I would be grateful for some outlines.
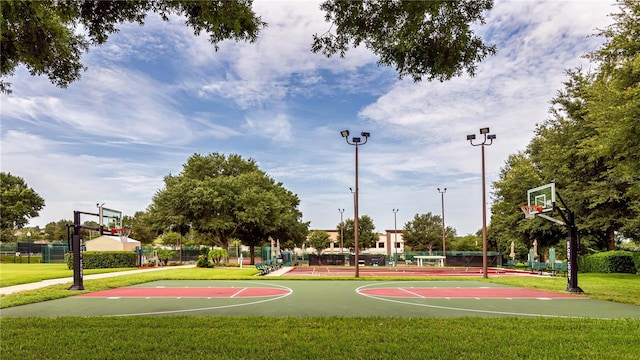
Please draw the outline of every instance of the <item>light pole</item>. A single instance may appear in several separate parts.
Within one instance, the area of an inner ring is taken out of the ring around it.
[[[359,277],[359,228],[358,209],[359,202],[358,195],[359,191],[358,184],[358,150],[359,146],[366,144],[370,136],[370,132],[361,132],[361,136],[364,137],[364,143],[360,137],[352,137],[350,142],[349,137],[350,133],[349,130],[344,130],[340,132],[341,136],[345,138],[347,144],[355,146],[355,183],[354,206],[354,234],[355,256],[355,277]]]
[[[400,209],[392,209],[392,210],[394,214],[394,240],[393,244],[394,252],[394,266],[397,266],[397,219],[396,215],[399,210]]]
[[[443,255],[445,257],[443,260],[443,265],[447,266],[446,265],[446,251],[445,230],[445,226],[444,205],[444,193],[445,195],[447,189],[445,187],[442,191],[440,188],[436,188],[441,195],[442,213],[442,235]]]
[[[31,239],[30,241],[31,234],[29,230],[26,234],[28,241],[28,263],[30,263],[31,247]]]
[[[480,134],[483,135],[483,142],[476,144],[472,143],[476,138],[476,134],[467,135],[467,139],[472,146],[481,146],[482,170],[482,208],[483,220],[482,235],[483,239],[482,243],[483,247],[483,277],[488,279],[487,266],[487,247],[486,214],[486,192],[485,169],[485,152],[484,150],[485,146],[490,146],[496,138],[496,134],[488,134],[490,130],[487,126],[486,128],[480,128]]]
[[[346,209],[340,209],[339,207],[338,211],[340,212],[340,219],[341,217],[340,224],[340,244],[341,254],[344,261],[343,241],[343,235],[344,237],[343,230],[344,225],[343,220],[343,214],[345,210]]]

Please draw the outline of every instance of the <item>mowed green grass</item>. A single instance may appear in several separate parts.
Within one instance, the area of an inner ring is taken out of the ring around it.
[[[45,280],[69,277],[73,277],[73,270],[68,269],[67,264],[44,264],[36,263],[32,264],[22,263],[0,263],[0,287],[4,287],[36,282]],[[117,269],[86,269],[82,272],[86,275],[129,270],[133,270],[137,268],[119,268]]]
[[[10,318],[2,320],[2,359],[147,359],[398,359],[637,359],[640,349],[637,333],[640,320],[543,319],[503,318],[499,320],[482,318],[428,319],[307,317],[302,318],[232,317],[162,317],[85,318],[72,317],[58,318]]]

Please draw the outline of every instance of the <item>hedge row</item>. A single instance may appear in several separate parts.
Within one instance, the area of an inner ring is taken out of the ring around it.
[[[117,251],[83,251],[83,269],[114,268],[118,268],[137,267],[138,256],[135,252]],[[73,269],[73,253],[69,252],[67,255],[67,264],[69,269]]]
[[[579,269],[581,272],[604,273],[629,273],[634,274],[638,272],[639,266],[640,256],[629,251],[608,251],[594,254],[583,258],[579,265]]]

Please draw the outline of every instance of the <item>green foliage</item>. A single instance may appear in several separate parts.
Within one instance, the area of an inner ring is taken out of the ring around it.
[[[359,234],[359,241],[358,245],[360,249],[363,249],[373,247],[378,238],[377,234],[375,232],[375,226],[372,218],[367,215],[359,216],[358,224]],[[343,240],[345,248],[355,248],[354,235],[354,219],[346,219],[344,223],[343,233],[345,238]]]
[[[266,239],[270,234],[286,239],[303,234],[309,224],[301,222],[302,214],[298,209],[299,201],[297,196],[284,188],[281,183],[277,183],[259,168],[253,159],[245,159],[238,155],[227,155],[213,153],[206,156],[195,154],[189,158],[180,175],[166,175],[164,188],[155,195],[149,211],[155,222],[165,227],[171,223],[180,227],[188,223],[202,236],[223,249],[228,249],[230,241],[238,238],[252,247],[258,239]]]
[[[16,67],[24,65],[32,75],[46,75],[53,84],[62,88],[79,79],[84,68],[80,58],[91,46],[105,43],[111,34],[117,32],[120,24],[132,22],[143,26],[148,13],[156,13],[165,21],[176,18],[183,19],[196,36],[205,32],[216,51],[220,42],[226,40],[254,42],[266,24],[253,12],[251,0],[193,2],[188,1],[32,1],[6,0],[2,2],[2,59],[0,75],[4,78],[14,74]],[[327,0],[320,7],[326,12],[325,19],[335,25],[335,35],[329,31],[322,35],[314,35],[311,50],[331,56],[337,53],[343,56],[349,47],[363,44],[380,57],[378,64],[396,67],[400,78],[410,76],[417,82],[424,77],[444,81],[465,72],[473,76],[479,62],[496,51],[495,46],[488,46],[473,32],[476,24],[484,24],[484,12],[492,8],[493,0],[469,1],[464,0],[448,1],[345,1]],[[10,84],[0,80],[0,92],[11,93]]]
[[[320,230],[315,230],[310,233],[307,242],[308,244],[315,249],[317,254],[320,255],[322,250],[329,247],[331,239],[329,235],[326,231]]]
[[[462,237],[458,237],[451,243],[447,249],[449,251],[482,251],[482,237],[470,234]]]
[[[640,251],[633,251],[632,254],[633,259],[637,274],[640,274]]]
[[[210,1],[206,2],[182,1],[33,1],[6,0],[2,2],[2,38],[0,75],[4,77],[12,75],[18,65],[24,65],[32,75],[46,75],[54,85],[64,88],[74,81],[78,80],[84,67],[81,62],[82,54],[89,49],[90,44],[98,45],[106,42],[110,34],[118,32],[117,25],[133,22],[143,25],[147,14],[151,12],[159,14],[165,22],[174,17],[184,19],[186,24],[193,29],[194,35],[205,32],[216,50],[219,42],[228,39],[254,42],[261,28],[267,25],[252,12],[251,1]],[[0,92],[10,93],[10,84],[0,81]]]
[[[228,257],[228,253],[225,249],[215,248],[208,253],[209,260],[210,259],[215,264],[221,264],[221,260]]]
[[[158,260],[160,260],[165,266],[168,265],[168,261],[172,258],[176,256],[176,251],[168,249],[158,248],[157,251]]]
[[[514,241],[522,245],[529,245],[535,238],[543,249],[555,245],[565,237],[566,229],[539,218],[524,221],[516,206],[526,203],[526,190],[555,180],[557,192],[575,214],[582,248],[616,250],[616,235],[640,242],[640,154],[637,150],[640,146],[640,61],[639,33],[640,29],[640,3],[632,0],[624,0],[617,3],[621,11],[613,16],[615,22],[597,35],[606,38],[603,46],[587,56],[594,62],[593,71],[585,74],[581,69],[567,71],[568,80],[552,100],[551,117],[538,125],[534,137],[528,145],[526,152],[511,156],[494,185],[495,189],[491,223],[492,239],[503,244],[499,248],[504,249],[506,244]]]
[[[33,189],[28,187],[23,178],[4,172],[0,172],[0,230],[3,230],[1,234],[3,236],[2,240],[9,236],[12,240],[11,231],[14,229],[20,229],[27,225],[30,219],[38,216],[39,212],[45,205],[44,199],[37,194]],[[3,38],[2,49],[5,46]],[[5,6],[3,3],[3,10]]]
[[[442,250],[442,218],[429,212],[425,214],[416,214],[413,219],[405,224],[402,233],[405,244],[415,251],[423,251]],[[456,234],[454,229],[450,227],[445,227],[445,241],[450,242],[454,241]]]
[[[198,256],[198,259],[196,263],[196,266],[200,268],[207,268],[211,266],[211,264],[209,260],[207,255],[202,255],[202,254]]]
[[[598,253],[585,257],[580,264],[579,269],[582,272],[613,273],[628,273],[633,274],[637,272],[635,267],[634,260],[632,253],[627,251],[611,251],[609,252],[604,252]]]
[[[138,256],[135,252],[119,251],[85,251],[82,253],[83,269],[119,268],[136,267],[137,265]],[[69,269],[73,269],[73,253],[70,252],[66,254],[66,261]]]
[[[342,58],[351,46],[356,47],[362,44],[380,57],[377,64],[396,67],[399,77],[411,76],[415,82],[425,77],[430,80],[436,79],[442,81],[461,75],[465,72],[472,76],[476,73],[477,64],[487,56],[495,54],[495,46],[487,46],[474,32],[474,23],[484,24],[484,12],[492,8],[493,0],[471,1],[386,1],[376,0],[354,1],[326,0],[322,4],[320,8],[326,12],[325,20],[335,25],[335,34],[329,31],[321,35],[315,34],[311,51],[324,53],[328,57],[338,53]]]

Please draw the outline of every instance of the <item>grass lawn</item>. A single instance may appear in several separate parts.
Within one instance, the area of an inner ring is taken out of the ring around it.
[[[42,263],[29,264],[25,263],[0,263],[0,287],[4,287],[22,284],[37,282],[49,279],[73,277],[73,270],[68,269],[67,264],[57,263],[50,264]],[[120,268],[118,269],[87,269],[82,272],[86,275],[136,269],[137,268],[128,268],[124,269]]]
[[[55,318],[10,318],[2,320],[2,359],[147,359],[421,359],[637,359],[640,349],[637,333],[640,320],[626,320],[608,321],[589,319],[534,319],[512,318],[490,319],[483,318],[427,319],[306,317],[302,318],[160,316],[156,317],[86,318],[71,317]]]

